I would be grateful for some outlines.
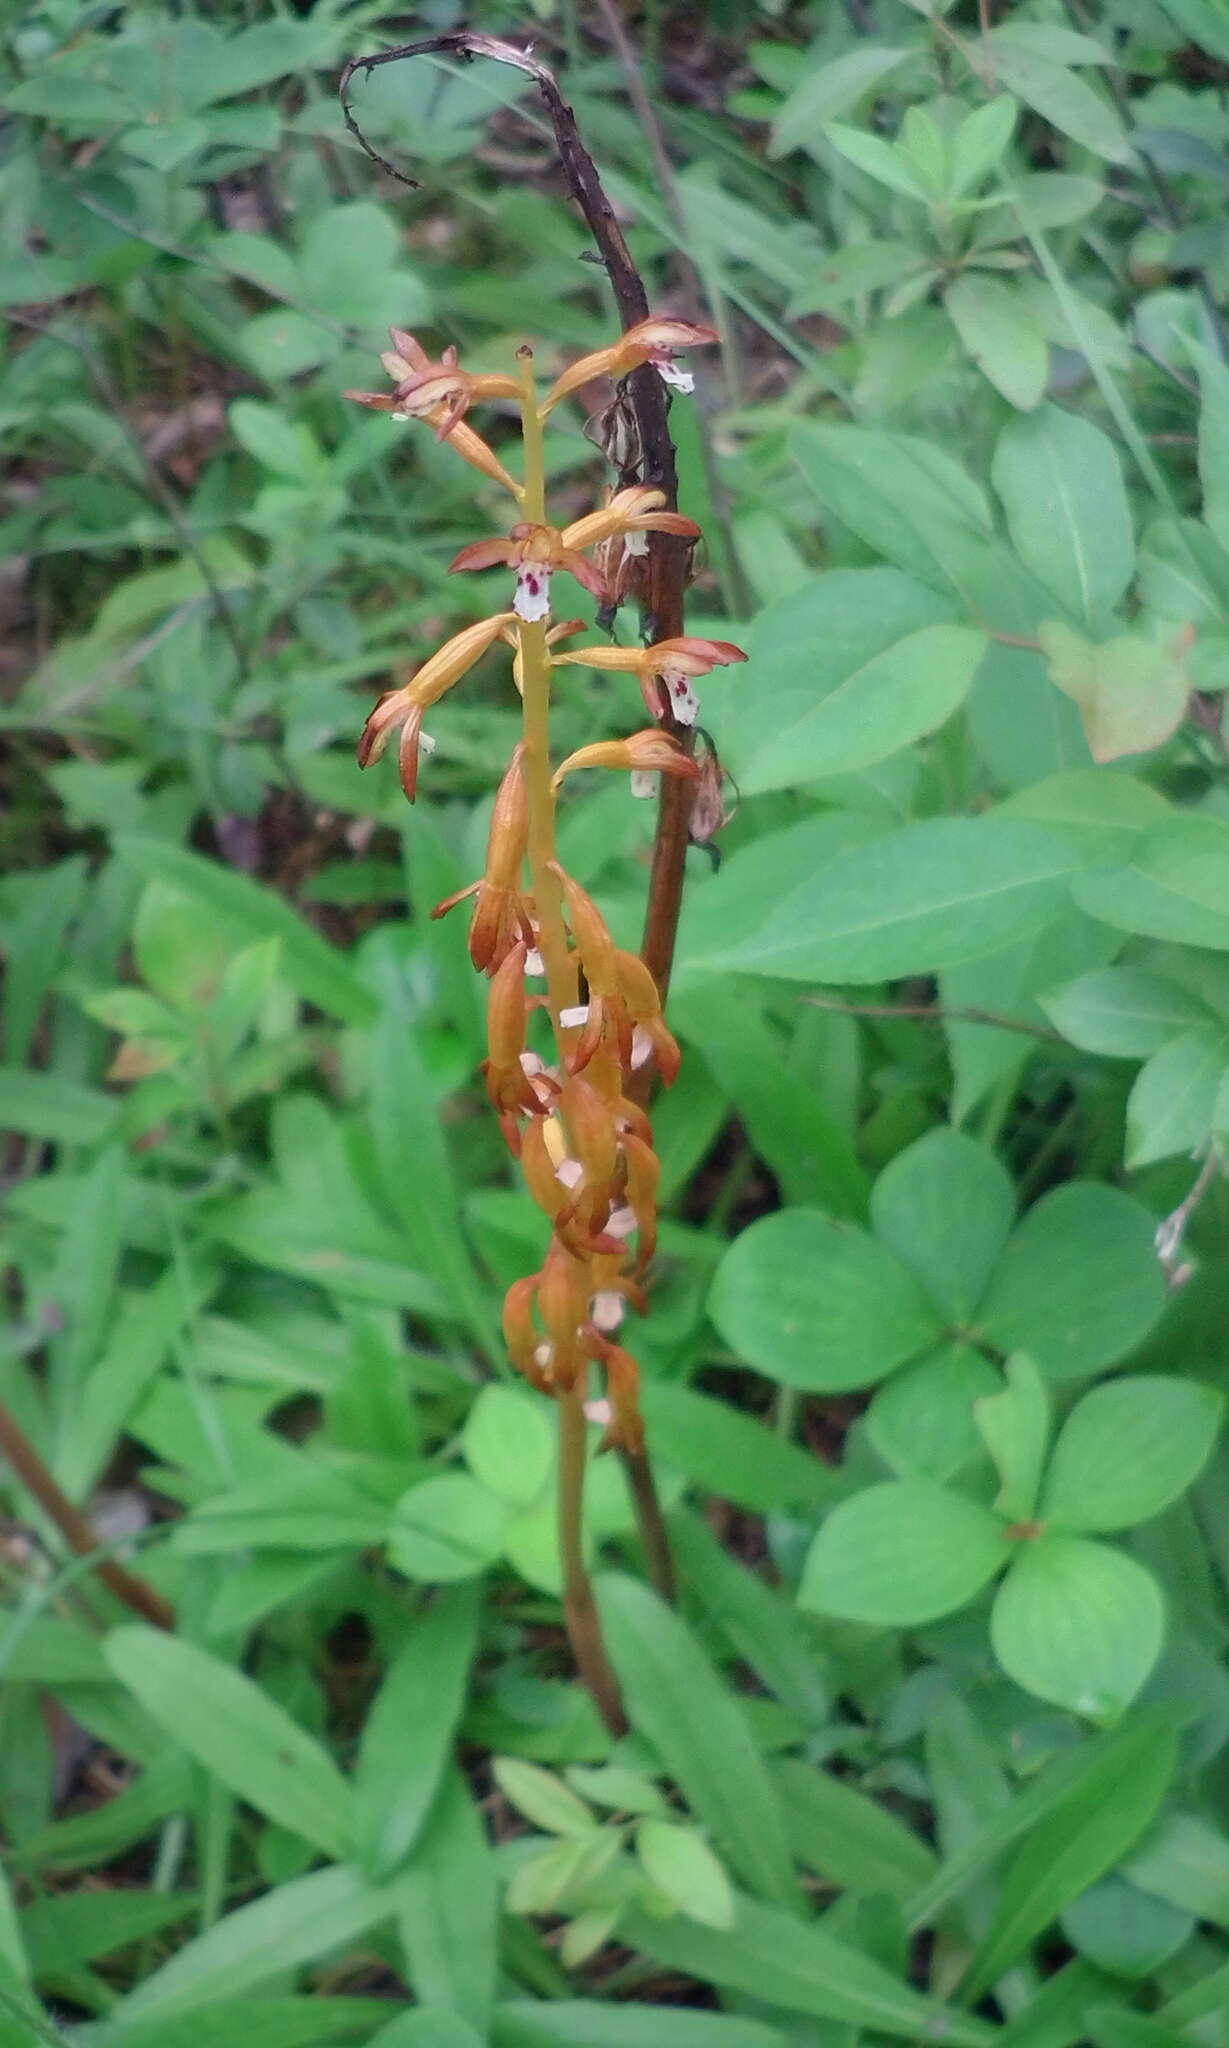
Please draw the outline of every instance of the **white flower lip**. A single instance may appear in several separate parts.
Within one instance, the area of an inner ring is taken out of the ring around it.
[[[567,1029],[581,1028],[587,1023],[589,1015],[589,1004],[581,1004],[562,1009],[559,1014],[559,1021],[562,1028]]]
[[[518,569],[513,607],[517,615],[527,622],[536,622],[544,619],[550,615],[550,570],[541,564],[524,564]]]
[[[660,680],[667,693],[669,703],[675,719],[682,725],[691,726],[697,722],[700,709],[699,698],[688,676],[680,670],[664,669],[661,673]]]
[[[634,1212],[630,1206],[623,1205],[612,1211],[604,1226],[605,1233],[609,1236],[622,1240],[632,1235],[637,1228],[637,1220]]]
[[[606,1333],[619,1329],[624,1319],[626,1302],[618,1289],[600,1289],[593,1295],[590,1305],[591,1320],[598,1330]]]
[[[663,359],[654,358],[654,366],[665,383],[685,394],[694,393],[695,383],[694,376],[688,372],[681,370],[671,358]]]
[[[639,799],[652,799],[657,796],[660,785],[660,772],[653,770],[635,769],[630,772],[630,790],[633,797]]]

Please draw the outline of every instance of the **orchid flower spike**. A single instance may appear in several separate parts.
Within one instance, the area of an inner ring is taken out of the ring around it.
[[[554,664],[579,664],[603,670],[636,673],[647,709],[654,718],[661,720],[668,710],[679,725],[695,725],[701,707],[691,679],[717,667],[743,661],[747,655],[734,644],[685,635],[661,641],[647,647],[592,646],[553,655]]]
[[[422,714],[462,677],[501,634],[512,613],[501,613],[477,622],[451,638],[414,674],[409,683],[383,695],[367,719],[356,751],[360,769],[382,756],[394,729],[401,732],[399,765],[403,789],[409,801],[414,801],[420,748],[429,753],[435,745],[421,731]]]
[[[473,543],[462,549],[450,564],[450,571],[473,571],[501,564],[516,570],[517,581],[513,607],[518,617],[532,623],[550,614],[550,577],[558,569],[572,576],[601,603],[608,595],[604,577],[581,551],[616,534],[657,531],[689,539],[699,538],[700,529],[690,520],[665,508],[664,492],[650,487],[635,486],[617,493],[606,507],[584,516],[561,530],[550,525],[519,522],[505,535]]]
[[[519,396],[519,387],[513,378],[497,375],[476,375],[460,370],[455,347],[446,348],[439,362],[432,362],[413,335],[395,327],[389,331],[395,347],[381,356],[382,364],[394,382],[393,394],[346,390],[343,396],[372,410],[389,413],[396,420],[422,418],[435,429],[436,439],[447,441],[465,461],[520,499],[523,491],[486,442],[464,422],[464,415],[475,399]]]

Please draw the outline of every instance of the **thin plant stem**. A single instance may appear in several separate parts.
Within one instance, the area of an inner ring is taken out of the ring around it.
[[[667,1528],[647,1452],[621,1447],[621,1460],[634,1506],[649,1579],[659,1597],[668,1605],[673,1605],[677,1596],[677,1585],[672,1551]]]
[[[583,1552],[583,1501],[588,1449],[583,1387],[579,1380],[572,1387],[560,1390],[557,1402],[559,1430],[558,1536],[563,1577],[563,1605],[569,1640],[580,1676],[611,1736],[619,1737],[629,1729],[618,1684],[605,1652],[593,1590]]]
[[[0,1453],[8,1462],[18,1478],[62,1534],[69,1547],[79,1558],[95,1558],[93,1569],[100,1580],[121,1602],[158,1628],[173,1630],[176,1619],[171,1605],[143,1579],[125,1569],[101,1550],[99,1539],[87,1517],[66,1497],[34,1446],[6,1407],[0,1402]]]

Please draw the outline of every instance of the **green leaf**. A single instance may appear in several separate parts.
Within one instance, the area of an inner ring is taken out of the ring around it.
[[[165,841],[120,833],[115,840],[115,851],[123,863],[147,880],[167,882],[190,898],[204,916],[218,918],[249,942],[277,936],[282,941],[282,968],[286,978],[301,996],[345,1024],[368,1025],[376,1018],[376,1002],[354,973],[344,955],[314,932],[280,896],[244,875]]]
[[[493,2048],[786,2048],[784,2036],[761,2021],[710,2011],[698,2012],[676,2004],[657,2006],[638,2002],[552,2000],[504,2004],[495,2009]]]
[[[942,1326],[914,1279],[889,1251],[864,1232],[812,1210],[796,1209],[761,1218],[735,1240],[723,1258],[710,1295],[709,1311],[722,1335],[740,1357],[774,1379],[811,1391],[840,1391],[872,1383],[938,1338]]]
[[[655,1819],[642,1820],[636,1831],[636,1851],[648,1880],[683,1913],[706,1926],[725,1929],[733,1926],[735,1914],[734,1898],[726,1872],[700,1836],[693,1829]]]
[[[1109,1874],[1087,1890],[1067,1908],[1061,1917],[1062,1932],[1087,1960],[1116,1975],[1139,1981],[1151,1977],[1183,1947],[1195,1928],[1194,1916],[1146,1893],[1119,1874]]]
[[[56,1144],[90,1145],[108,1136],[118,1121],[122,1105],[118,1098],[57,1074],[16,1067],[0,1067],[0,1127],[13,1134]]]
[[[1156,1663],[1165,1629],[1161,1592],[1150,1572],[1123,1553],[1087,1539],[1055,1533],[1024,1542],[996,1598],[991,1617],[991,1640],[998,1662],[1022,1689],[1078,1715],[1101,1721],[1115,1719],[1138,1693]]]
[[[1183,641],[1169,647],[1127,633],[1096,645],[1059,621],[1043,621],[1037,630],[1053,683],[1077,704],[1093,760],[1100,763],[1155,750],[1173,735],[1185,716],[1192,684],[1182,659]]]
[[[151,1628],[132,1626],[113,1630],[103,1645],[108,1663],[117,1678],[162,1727],[234,1793],[257,1810],[335,1858],[346,1854],[351,1824],[349,1790],[326,1751],[272,1697],[239,1671],[186,1641]]]
[[[1128,1099],[1126,1164],[1134,1169],[1178,1153],[1189,1154],[1205,1145],[1216,1121],[1218,1096],[1229,1062],[1229,1034],[1208,1022],[1182,1032],[1151,1055],[1137,1076]]]
[[[354,1780],[354,1832],[359,1861],[367,1874],[377,1881],[389,1876],[414,1848],[440,1785],[465,1700],[468,1674],[477,1643],[479,1602],[473,1589],[465,1586],[440,1595],[430,1609],[413,1623],[409,1636],[390,1665],[368,1711],[359,1748]]]
[[[1126,592],[1134,570],[1134,538],[1120,461],[1111,440],[1085,418],[1049,403],[1009,424],[997,442],[992,469],[993,483],[1005,509],[1013,543],[1020,557],[1075,618],[1091,628],[1099,627]]]
[[[1063,901],[1073,857],[1050,834],[1012,820],[986,815],[922,820],[838,859],[816,878],[785,894],[757,932],[725,955],[725,969],[785,979],[822,982],[872,982],[931,972],[986,953],[1045,926]]]
[[[820,1922],[805,1925],[776,1907],[739,1897],[732,1931],[710,1930],[677,1918],[665,1922],[634,1913],[621,1927],[622,1938],[666,1967],[790,2011],[912,2040],[940,2037],[955,2048],[985,2048],[995,2038],[985,2022],[944,2008],[901,1982],[898,1974],[833,1937]]]
[[[82,1890],[35,1900],[21,1911],[18,1924],[33,1978],[37,1981],[73,1970],[81,1965],[146,1939],[185,1918],[198,1902],[193,1894],[164,1894],[107,1887],[97,1892]]]
[[[944,621],[948,607],[933,591],[892,569],[834,571],[799,587],[767,608],[756,621],[748,664],[731,684],[722,731],[724,746],[741,789],[749,794],[861,769],[884,759],[943,723],[966,697],[986,644],[983,634]]]
[[[653,1746],[693,1810],[710,1830],[717,1848],[734,1870],[763,1896],[792,1907],[799,1901],[778,1801],[739,1703],[726,1688],[686,1625],[643,1585],[621,1576],[603,1575],[598,1582],[599,1605],[609,1653],[623,1688],[632,1724]]]
[[[372,2036],[366,2048],[484,2048],[483,2039],[466,2020],[442,2007],[421,2005],[402,2014]]]
[[[943,302],[966,352],[995,388],[1015,407],[1025,412],[1040,403],[1049,374],[1049,347],[1031,306],[1011,284],[979,273],[965,272],[948,287]]]
[[[871,1218],[877,1236],[908,1267],[946,1321],[959,1325],[970,1321],[1012,1230],[1016,1196],[1009,1176],[993,1152],[966,1135],[939,1125],[896,1157],[877,1179],[871,1201]]]
[[[1229,374],[1218,356],[1191,341],[1187,346],[1199,372],[1200,396],[1198,451],[1199,474],[1203,492],[1203,514],[1209,528],[1222,547],[1229,545]]]
[[[1178,943],[1229,951],[1229,821],[1213,815],[1184,812],[1142,836],[1128,860],[1119,866],[1094,869],[1074,878],[1075,898],[1090,914],[1119,929]]]
[[[1089,2005],[1086,2011],[1085,2021],[1090,2038],[1097,2048],[1186,2048],[1189,2036],[1141,2013],[1125,2010],[1120,2005]]]
[[[242,445],[265,468],[280,476],[305,484],[313,484],[319,480],[323,466],[320,450],[308,428],[290,421],[277,405],[242,399],[232,403],[229,416],[232,430]]]
[[[889,1809],[844,1779],[793,1757],[782,1759],[771,1767],[780,1791],[791,1844],[798,1860],[817,1875],[847,1890],[907,1899],[935,1873],[936,1861],[931,1849]]]
[[[1019,110],[1008,94],[998,94],[965,116],[950,138],[950,174],[949,189],[952,197],[958,198],[976,190],[1004,155],[1011,142]]]
[[[1077,1404],[1062,1429],[1049,1464],[1039,1510],[1042,1520],[1071,1530],[1105,1532],[1129,1527],[1165,1510],[1192,1484],[1212,1453],[1223,1416],[1224,1398],[1218,1391],[1188,1379],[1138,1375],[1112,1381],[1091,1390]]]
[[[389,1889],[396,1897],[398,1930],[408,1966],[408,1980],[421,2004],[441,2006],[468,2020],[485,2040],[489,2026],[497,1979],[498,1889],[492,1852],[461,1772],[450,1765],[427,1827],[407,1868]]]
[[[1006,1387],[1000,1393],[977,1400],[974,1407],[975,1424],[998,1470],[1001,1489],[994,1508],[1010,1522],[1029,1522],[1034,1516],[1050,1427],[1050,1403],[1047,1388],[1035,1364],[1025,1355],[1016,1355],[1005,1366]]]
[[[522,1759],[511,1757],[496,1757],[492,1762],[492,1774],[502,1794],[534,1826],[561,1837],[584,1839],[592,1836],[598,1826],[590,1807],[552,1773]]]
[[[989,508],[982,494],[960,466],[931,440],[841,423],[807,422],[793,428],[789,448],[822,504],[876,552],[939,592],[963,591],[972,565],[984,561],[993,531]]]
[[[817,155],[827,124],[873,94],[883,80],[913,56],[912,51],[861,41],[852,49],[806,72],[784,101],[773,124],[768,154],[776,158],[800,147]]]
[[[363,2036],[373,2024],[378,2025],[387,2004],[376,1999],[312,1996],[210,2000],[207,2005],[172,2016],[141,2019],[126,2017],[97,2036],[97,2048],[233,2048],[238,2040],[247,2048],[319,2048],[333,2048],[336,2042]]]
[[[981,1445],[974,1421],[974,1402],[981,1396],[997,1394],[1002,1384],[998,1372],[983,1353],[964,1343],[949,1343],[916,1364],[897,1372],[876,1392],[866,1416],[866,1434],[877,1453],[900,1478],[942,1481],[952,1476]]]
[[[1162,1815],[1156,1826],[1123,1865],[1123,1875],[1151,1896],[1224,1929],[1229,1927],[1229,1836],[1206,1819],[1188,1812],[1172,1811]]]
[[[902,195],[926,203],[934,196],[913,168],[908,156],[900,146],[863,130],[832,122],[827,128],[827,139],[842,156],[877,182]]]
[[[998,86],[1023,100],[1052,125],[1095,154],[1117,164],[1130,161],[1131,149],[1120,119],[1111,102],[1064,66],[1008,38],[992,35],[989,41]]]
[[[778,1513],[794,1508],[815,1508],[831,1499],[839,1486],[830,1470],[806,1451],[767,1428],[746,1411],[696,1389],[665,1381],[646,1380],[641,1387],[641,1404],[656,1455],[677,1468],[702,1489],[757,1513]]]
[[[810,1629],[789,1598],[742,1565],[717,1541],[704,1522],[685,1513],[671,1518],[671,1534],[676,1561],[686,1582],[740,1659],[754,1672],[771,1696],[805,1728],[818,1728],[828,1717],[830,1709],[824,1662],[817,1653]]]
[[[1059,1806],[1036,1825],[1005,1876],[994,1918],[971,1963],[963,1995],[972,2002],[1003,1976],[1064,1908],[1119,1862],[1152,1819],[1168,1786],[1177,1755],[1174,1731],[1145,1724],[1123,1732],[1113,1747],[1097,1752]]]
[[[827,1515],[806,1558],[799,1594],[800,1604],[815,1611],[879,1626],[913,1627],[955,1611],[973,1598],[1009,1558],[1002,1525],[994,1515],[971,1500],[925,1481],[891,1481],[866,1488]]]
[[[1041,1005],[1057,1028],[1080,1050],[1117,1057],[1147,1058],[1188,1027],[1208,1021],[1208,1011],[1195,995],[1151,971],[1130,964],[1105,967],[1081,976],[1054,995],[1043,998]]]
[[[536,1501],[554,1469],[555,1447],[551,1421],[540,1399],[503,1385],[490,1384],[482,1389],[467,1416],[461,1439],[467,1463],[476,1478],[492,1492],[515,1505],[529,1507]]]
[[[1002,1352],[1026,1351],[1047,1375],[1057,1379],[1085,1376],[1131,1352],[1153,1329],[1165,1306],[1165,1286],[1154,1246],[1155,1218],[1120,1190],[1078,1180],[1052,1190],[1028,1212],[1009,1243],[977,1319],[979,1333]]]
[[[281,1979],[301,1964],[346,1947],[392,1916],[394,1904],[391,1892],[369,1885],[353,1869],[336,1865],[281,1884],[252,1903],[238,1907],[172,1956],[122,2001],[116,2014],[124,2020],[156,2020],[159,2026],[189,2013],[196,2024],[199,2009],[224,1999],[237,2000],[262,1984]],[[157,2033],[157,2048],[162,2048],[167,2036]],[[245,2025],[252,2009],[250,1999],[245,2004]]]
[[[389,1562],[408,1577],[423,1583],[448,1582],[474,1576],[494,1562],[502,1550],[511,1512],[507,1504],[467,1474],[449,1472],[436,1475],[408,1489],[397,1502],[389,1530],[388,1547]]]

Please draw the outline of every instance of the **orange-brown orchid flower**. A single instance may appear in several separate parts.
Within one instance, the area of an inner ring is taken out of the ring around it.
[[[713,668],[746,660],[745,652],[732,643],[682,635],[646,647],[594,646],[562,652],[551,657],[556,664],[574,664],[612,671],[636,673],[646,705],[652,716],[661,719],[668,708],[679,725],[694,725],[701,707],[691,679],[710,672]]]
[[[482,878],[443,900],[431,910],[432,919],[442,917],[459,902],[471,896],[477,897],[467,943],[471,961],[479,972],[494,973],[515,944],[533,937],[533,927],[519,885],[527,846],[528,804],[523,743],[518,744],[497,791],[488,838],[485,869]]]
[[[605,508],[585,516],[561,530],[548,525],[519,522],[507,534],[471,544],[461,550],[450,565],[450,571],[478,570],[501,564],[516,569],[517,579],[513,608],[519,618],[531,622],[546,618],[550,611],[550,577],[554,570],[566,571],[602,603],[609,595],[601,573],[580,551],[616,534],[658,531],[695,539],[700,531],[696,524],[677,513],[664,510],[664,492],[636,485],[616,494]]]
[[[565,776],[579,769],[601,767],[641,774],[658,771],[693,780],[700,779],[699,765],[683,752],[677,740],[656,726],[632,734],[625,739],[595,742],[580,748],[564,759],[552,778],[552,789],[556,791]]]
[[[357,747],[357,762],[362,769],[382,755],[394,730],[400,730],[399,767],[403,789],[409,801],[414,801],[420,752],[431,753],[435,742],[421,731],[422,714],[464,675],[499,636],[512,614],[500,613],[475,623],[451,638],[417,670],[409,683],[384,694],[368,717]]]
[[[665,1086],[674,1081],[682,1059],[679,1048],[662,1015],[660,995],[650,971],[638,957],[615,948],[604,919],[591,898],[557,862],[550,863],[562,886],[567,916],[590,990],[588,1002],[561,1012],[560,1023],[568,1030],[580,1031],[566,1055],[571,1073],[581,1073],[604,1044],[615,1050],[625,1075],[653,1060]]]
[[[714,328],[683,320],[653,315],[624,332],[617,343],[579,359],[555,381],[540,411],[544,419],[562,397],[600,376],[620,379],[642,364],[650,363],[667,383],[686,393],[694,388],[694,378],[678,369],[674,361],[675,351],[715,343],[719,338]]]
[[[439,362],[432,362],[413,335],[395,327],[389,331],[395,347],[381,356],[382,364],[395,383],[393,394],[346,390],[343,396],[372,410],[388,413],[395,419],[423,418],[466,462],[520,498],[522,491],[485,440],[464,423],[464,414],[475,399],[486,397],[516,397],[521,395],[516,381],[503,375],[475,375],[459,369],[455,347],[446,348]]]

